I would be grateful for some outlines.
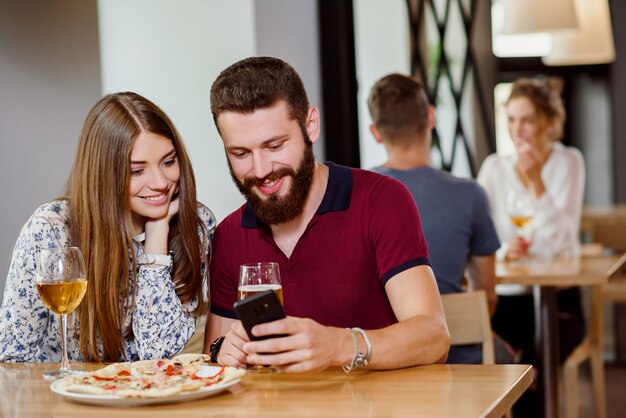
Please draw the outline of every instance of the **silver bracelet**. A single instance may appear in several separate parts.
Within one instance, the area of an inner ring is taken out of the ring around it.
[[[352,338],[353,342],[354,349],[353,350],[354,354],[350,364],[342,366],[342,368],[346,374],[350,372],[355,366],[355,360],[358,347],[357,344],[357,337],[355,333],[352,329],[348,328],[345,329],[350,333],[350,334]]]
[[[346,328],[350,333],[352,337],[353,341],[354,350],[354,354],[350,364],[342,367],[345,373],[349,373],[353,369],[357,367],[367,367],[369,364],[371,356],[371,343],[367,334],[364,330],[358,327],[352,328]],[[358,351],[358,346],[356,333],[358,332],[362,335],[366,345],[366,353],[364,354]]]
[[[360,367],[360,366],[364,367],[368,367],[371,357],[371,343],[366,331],[358,327],[354,327],[353,330],[361,334],[365,342],[366,346],[366,354],[358,353],[356,362],[355,366]]]

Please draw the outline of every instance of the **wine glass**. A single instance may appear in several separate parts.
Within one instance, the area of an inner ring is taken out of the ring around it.
[[[259,293],[269,290],[273,290],[283,305],[283,294],[279,271],[279,267],[278,263],[272,262],[260,262],[241,265],[240,270],[238,293],[238,299],[241,300],[251,297]],[[275,372],[279,370],[269,366],[254,365],[247,368],[247,371],[253,373],[260,373]]]
[[[526,240],[525,231],[528,226],[532,221],[534,213],[534,206],[528,194],[525,190],[517,189],[511,189],[507,196],[506,207],[510,220],[515,229],[516,235]]]
[[[60,334],[62,342],[62,358],[60,370],[44,373],[44,377],[50,381],[80,372],[71,368],[67,356],[67,314],[75,310],[81,302],[86,292],[87,286],[87,280],[85,264],[80,249],[76,247],[42,249],[38,256],[36,270],[36,282],[39,295],[46,306],[60,317]]]

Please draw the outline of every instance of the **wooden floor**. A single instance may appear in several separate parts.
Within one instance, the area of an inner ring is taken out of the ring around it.
[[[607,403],[607,414],[608,418],[621,418],[626,417],[626,365],[606,365],[605,369],[606,379]],[[588,367],[581,367],[580,405],[580,417],[595,417],[591,394],[590,375]]]

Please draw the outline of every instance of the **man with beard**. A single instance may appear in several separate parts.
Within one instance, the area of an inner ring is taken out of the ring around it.
[[[239,61],[222,72],[211,87],[211,110],[226,151],[231,174],[247,203],[227,217],[217,228],[214,238],[210,278],[211,307],[206,329],[205,350],[215,361],[227,366],[272,365],[284,371],[303,371],[320,370],[330,366],[343,366],[346,371],[362,366],[378,369],[389,369],[445,361],[449,345],[449,337],[416,206],[408,190],[396,180],[371,172],[315,161],[311,147],[320,137],[320,116],[316,107],[310,106],[301,79],[292,67],[277,58],[255,57]],[[253,327],[253,333],[258,337],[281,334],[286,336],[250,342],[231,305],[237,300],[239,265],[270,260],[279,264],[287,318]]]

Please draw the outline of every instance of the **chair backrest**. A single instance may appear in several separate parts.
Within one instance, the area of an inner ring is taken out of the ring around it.
[[[594,225],[592,235],[593,241],[603,244],[605,247],[617,250],[626,251],[626,224],[623,220],[609,223],[599,223]]]
[[[442,300],[452,345],[461,345],[482,343],[483,364],[494,364],[495,360],[493,338],[486,294],[482,289],[477,291],[449,294],[442,295]]]

